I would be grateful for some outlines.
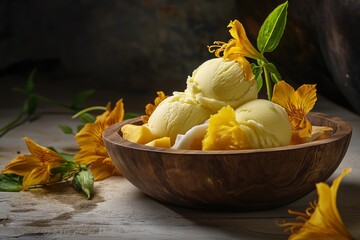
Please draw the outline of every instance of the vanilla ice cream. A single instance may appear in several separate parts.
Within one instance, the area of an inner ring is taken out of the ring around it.
[[[226,60],[222,58],[214,58],[205,62],[193,71],[192,76],[189,76],[187,80],[187,88],[185,92],[193,97],[203,106],[209,109],[213,113],[215,113],[223,107],[229,105],[234,109],[246,102],[257,98],[257,85],[253,76],[250,80],[245,79],[244,73],[243,69],[239,63],[233,60]]]
[[[182,134],[186,133],[189,129],[197,125],[204,123],[206,119],[208,119],[211,113],[208,109],[205,108],[195,101],[192,97],[187,94],[183,93],[177,93],[169,97],[162,101],[152,114],[149,119],[147,126],[153,134],[159,137],[170,137],[172,145],[175,141],[177,134]]]
[[[257,99],[244,104],[235,110],[236,120],[239,123],[244,135],[244,139],[250,148],[264,148],[285,146],[290,144],[292,132],[286,111],[279,105],[270,101],[261,99]]]
[[[177,134],[184,134],[190,129],[195,126],[203,123],[209,118],[211,114],[217,113],[222,107],[229,105],[235,108],[246,102],[257,98],[257,87],[256,82],[253,77],[250,79],[245,79],[244,72],[241,66],[238,62],[231,60],[225,60],[222,58],[215,58],[207,61],[200,65],[187,80],[187,89],[183,92],[174,92],[174,94],[163,101],[155,110],[150,117],[147,126],[153,134],[159,137],[170,137],[171,143],[174,144]],[[188,144],[186,139],[190,139],[194,134],[186,137],[178,147],[183,148]]]

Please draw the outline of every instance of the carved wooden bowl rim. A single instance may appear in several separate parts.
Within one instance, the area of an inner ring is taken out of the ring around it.
[[[114,163],[128,180],[144,193],[160,201],[182,206],[198,209],[224,209],[246,211],[272,208],[284,205],[302,197],[314,189],[316,183],[326,180],[334,172],[341,162],[345,154],[350,141],[352,130],[351,125],[340,118],[321,113],[312,113],[307,116],[313,125],[333,127],[333,131],[330,137],[308,143],[265,149],[209,151],[195,150],[179,150],[163,148],[157,148],[133,143],[123,139],[120,132],[121,126],[130,123],[141,124],[141,118],[130,119],[113,125],[106,129],[103,134],[104,143]]]
[[[103,139],[113,144],[122,146],[128,148],[145,151],[170,154],[193,155],[222,155],[245,154],[252,154],[268,152],[289,151],[296,149],[298,149],[321,145],[336,141],[352,133],[352,129],[351,124],[338,117],[332,116],[328,114],[317,112],[310,112],[307,116],[314,126],[318,120],[324,120],[328,123],[324,125],[334,128],[332,134],[327,138],[306,143],[278,147],[257,149],[239,150],[210,150],[206,151],[200,150],[184,150],[152,147],[141,144],[134,143],[126,140],[123,138],[120,130],[123,125],[130,124],[137,124],[141,126],[142,122],[140,117],[129,119],[110,126],[103,133]]]

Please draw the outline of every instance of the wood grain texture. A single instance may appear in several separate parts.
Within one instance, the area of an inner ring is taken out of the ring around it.
[[[308,119],[315,125],[323,125],[330,126],[335,130],[329,138],[299,145],[265,149],[247,150],[218,151],[179,150],[154,148],[129,142],[123,139],[119,133],[121,126],[128,123],[139,123],[139,119],[132,119],[109,127],[103,134],[104,142],[110,156],[123,175],[133,184],[143,192],[161,201],[187,207],[203,209],[226,209],[251,210],[271,208],[281,206],[294,201],[314,190],[316,182],[324,181],[334,172],[342,160],[347,150],[350,140],[352,130],[350,124],[338,118],[319,113],[311,113]]]

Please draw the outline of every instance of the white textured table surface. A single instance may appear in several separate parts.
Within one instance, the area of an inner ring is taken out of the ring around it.
[[[287,235],[275,224],[276,220],[281,220],[288,217],[287,209],[303,211],[307,208],[309,202],[317,198],[315,191],[292,204],[279,208],[265,211],[245,212],[213,212],[193,210],[160,203],[145,195],[138,190],[125,179],[121,177],[113,177],[103,181],[95,183],[95,197],[91,200],[87,200],[68,185],[64,185],[56,189],[14,193],[0,192],[0,239],[141,239],[287,239]],[[338,207],[345,224],[356,239],[360,237],[360,117],[344,109],[321,98],[317,104],[316,110],[343,118],[352,124],[353,132],[351,143],[343,161],[328,183],[346,167],[351,167],[354,171],[345,177],[340,187],[338,197]],[[70,115],[44,112],[39,119],[22,125],[0,138],[0,169],[4,168],[7,163],[20,152],[24,153],[28,152],[22,138],[28,136],[44,146],[53,146],[62,151],[69,152],[74,151],[77,145],[71,136],[63,134],[58,128],[57,124],[66,124],[74,126],[78,123],[70,119]],[[16,110],[0,110],[0,126],[15,116]]]

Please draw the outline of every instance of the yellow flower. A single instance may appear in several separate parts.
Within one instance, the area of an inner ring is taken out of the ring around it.
[[[5,168],[1,173],[8,174],[15,174],[24,177],[22,183],[24,191],[30,187],[35,185],[46,184],[55,182],[59,179],[59,175],[51,175],[51,169],[57,167],[61,166],[64,161],[63,157],[57,153],[45,147],[39,145],[28,137],[24,138],[31,155],[22,154],[11,160],[9,164]]]
[[[247,36],[244,28],[242,24],[237,20],[233,21],[230,21],[228,27],[230,27],[229,33],[233,38],[226,43],[221,41],[215,41],[214,45],[208,46],[209,51],[214,54],[218,57],[222,57],[227,59],[236,60],[242,66],[244,70],[245,78],[249,80],[253,78],[253,75],[250,64],[245,58],[246,57],[256,59],[263,59],[262,55],[256,50],[249,40]]]
[[[157,94],[158,96],[155,98],[154,103],[155,104],[148,103],[145,107],[145,111],[146,115],[141,116],[143,123],[147,123],[149,118],[153,112],[154,112],[156,108],[162,101],[168,97],[168,96],[165,95],[163,91],[158,91]]]
[[[102,114],[97,117],[95,123],[89,123],[84,126],[79,133],[76,134],[75,138],[80,148],[80,152],[73,157],[78,163],[83,164],[91,164],[90,168],[94,176],[94,181],[102,180],[113,175],[120,175],[119,170],[115,167],[110,158],[107,152],[102,139],[102,134],[105,129],[111,125],[122,121],[124,116],[124,111],[122,99],[120,99],[116,104],[115,108],[112,111],[108,103],[107,110]]]
[[[312,126],[310,122],[306,117],[306,114],[310,112],[314,106],[317,99],[316,92],[316,85],[305,84],[301,86],[295,91],[293,87],[288,84],[284,81],[280,81],[274,85],[272,101],[278,104],[283,107],[286,111],[288,115],[289,120],[291,124],[294,137],[294,139],[298,138],[302,139],[311,137],[312,130]]]
[[[342,172],[333,182],[331,187],[325,183],[318,183],[316,186],[319,199],[318,204],[310,203],[310,207],[303,213],[289,210],[290,214],[298,215],[296,219],[303,221],[294,223],[288,222],[284,222],[277,225],[288,228],[284,231],[291,231],[292,235],[288,238],[291,240],[305,240],[311,239],[322,240],[347,240],[354,239],[348,231],[345,226],[338,211],[336,201],[338,188],[344,176],[351,172],[351,168],[345,168]]]
[[[246,149],[246,143],[244,142],[242,129],[241,129],[239,124],[236,120],[235,110],[229,106],[223,108],[216,114],[210,116],[208,129],[202,142],[202,150],[221,150]]]

